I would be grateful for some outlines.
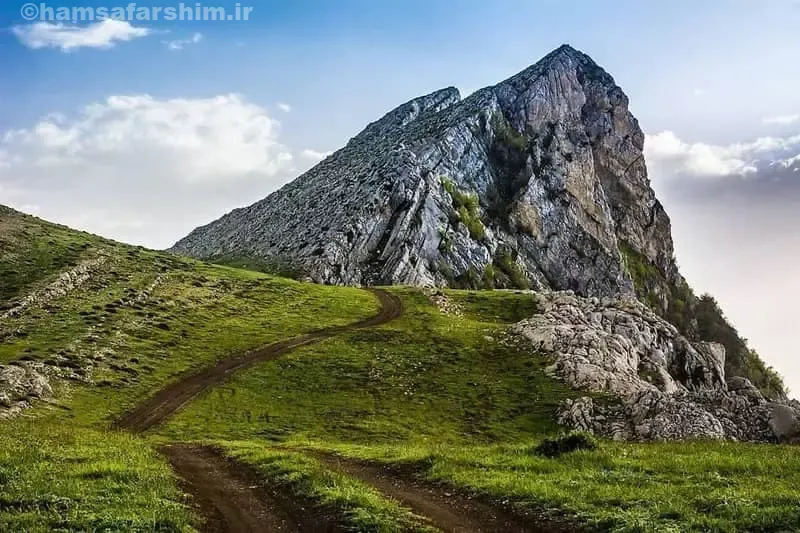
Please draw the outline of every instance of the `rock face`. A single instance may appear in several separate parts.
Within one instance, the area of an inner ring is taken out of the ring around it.
[[[542,351],[553,356],[554,362],[547,371],[576,389],[596,393],[608,393],[619,401],[601,404],[587,397],[566,401],[558,414],[560,424],[623,440],[666,440],[696,438],[724,438],[749,441],[790,442],[800,438],[800,407],[795,403],[776,403],[768,401],[746,378],[734,377],[726,381],[724,347],[711,343],[691,343],[671,325],[638,300],[625,298],[581,298],[570,292],[534,294],[538,314],[513,326],[511,331]]]
[[[456,88],[448,88],[408,102],[372,124],[341,149],[290,184],[250,207],[239,209],[195,231],[174,246],[173,252],[204,258],[248,256],[292,267],[318,282],[337,284],[408,284],[428,286],[495,286],[569,289],[588,296],[632,295],[634,288],[622,252],[624,246],[647,258],[667,281],[680,278],[674,262],[669,220],[650,187],[642,151],[645,137],[628,108],[628,99],[611,77],[587,56],[565,45],[526,70],[493,87],[485,88],[462,100]]]

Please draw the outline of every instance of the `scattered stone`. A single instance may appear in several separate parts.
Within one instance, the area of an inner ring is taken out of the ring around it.
[[[422,290],[428,298],[442,313],[459,317],[463,316],[463,308],[459,305],[448,298],[444,292],[438,289],[429,288]]]

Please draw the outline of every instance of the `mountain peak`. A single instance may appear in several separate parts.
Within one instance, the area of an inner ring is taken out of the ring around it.
[[[341,149],[289,185],[249,208],[244,208],[192,233],[176,245],[174,251],[205,258],[229,255],[253,256],[293,267],[318,282],[338,284],[392,284],[521,287],[571,289],[583,295],[632,295],[635,289],[621,250],[633,250],[671,281],[676,276],[669,222],[648,182],[642,152],[643,134],[628,109],[627,96],[588,56],[565,44],[523,72],[463,99],[452,86],[408,101],[374,122]]]
[[[563,44],[544,57],[542,61],[545,61],[549,58],[557,56],[565,56],[569,57],[582,59],[588,57],[587,55],[568,44]]]

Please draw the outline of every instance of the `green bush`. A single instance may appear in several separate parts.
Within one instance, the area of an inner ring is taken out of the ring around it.
[[[568,453],[580,450],[595,450],[599,447],[597,441],[593,435],[582,432],[574,432],[557,438],[545,439],[534,449],[534,454],[549,458],[556,458]]]
[[[500,247],[496,252],[493,261],[494,266],[502,275],[508,279],[508,285],[512,288],[523,289],[523,290],[531,288],[527,277],[522,269],[516,262],[517,256],[517,252],[507,247]]]
[[[480,204],[477,195],[459,190],[452,181],[444,177],[439,177],[444,189],[450,195],[455,214],[450,215],[450,221],[452,224],[463,223],[467,228],[471,237],[475,240],[481,240],[485,238],[485,227],[481,219],[479,210]]]

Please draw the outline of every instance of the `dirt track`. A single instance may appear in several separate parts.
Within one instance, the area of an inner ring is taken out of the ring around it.
[[[212,447],[189,444],[174,444],[160,448],[182,480],[181,486],[191,497],[191,503],[206,520],[201,530],[206,533],[337,533],[344,531],[335,516],[325,515],[308,502],[302,502],[266,485],[251,467],[228,459]],[[418,482],[411,477],[379,466],[326,455],[316,454],[328,467],[363,481],[412,509],[415,513],[428,519],[432,525],[446,533],[531,533],[572,531],[549,524],[545,526],[533,526],[534,520],[524,520],[510,513],[463,496],[455,495],[435,486]],[[384,291],[374,290],[382,306],[377,315],[353,324],[323,329],[271,344],[242,355],[219,361],[214,365],[189,374],[163,389],[117,421],[114,427],[136,433],[144,432],[163,422],[203,392],[226,381],[235,373],[257,363],[274,359],[298,347],[319,342],[347,331],[378,326],[394,320],[402,314],[402,303],[399,298]]]
[[[192,504],[206,519],[202,531],[206,533],[338,533],[342,531],[334,518],[315,511],[279,492],[269,490],[251,468],[227,459],[218,451],[208,447],[188,444],[161,447],[160,452],[167,457],[173,468],[182,477],[182,488],[192,496]]]
[[[114,424],[115,428],[138,433],[144,432],[161,423],[203,392],[228,380],[233,374],[257,363],[274,359],[289,352],[297,347],[317,343],[344,332],[381,325],[393,320],[402,314],[402,304],[399,298],[381,290],[373,290],[383,306],[377,315],[353,324],[323,329],[265,346],[251,352],[219,361],[215,365],[188,374],[166,387],[125,415]]]

